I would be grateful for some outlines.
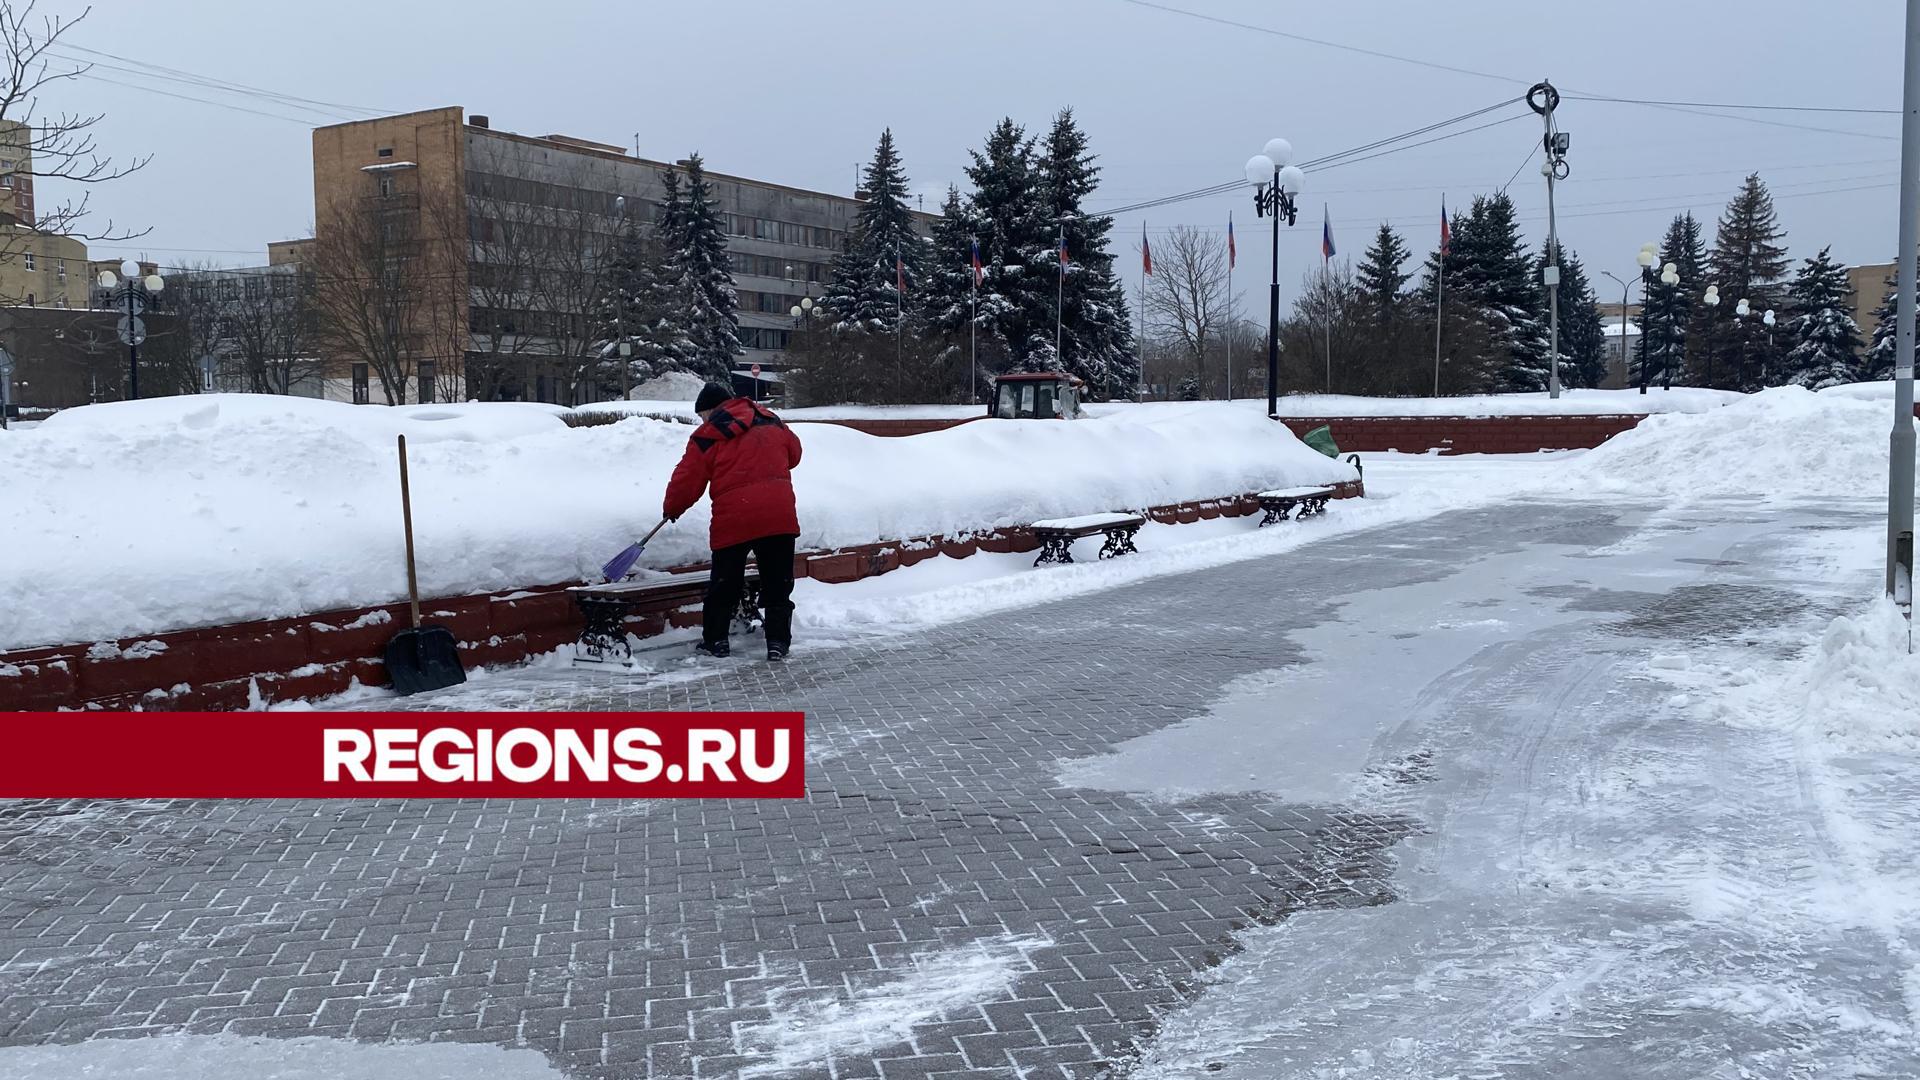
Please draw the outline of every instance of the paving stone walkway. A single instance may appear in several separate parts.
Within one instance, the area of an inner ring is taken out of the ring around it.
[[[643,688],[589,676],[550,708],[797,708],[809,713],[809,796],[803,801],[40,802],[0,804],[0,1046],[178,1032],[329,1036],[365,1041],[458,1040],[537,1048],[569,1077],[1090,1077],[1122,1073],[1165,1014],[1196,994],[1202,974],[1235,949],[1235,931],[1306,909],[1387,903],[1385,851],[1418,823],[1353,807],[1286,805],[1261,797],[1211,797],[1170,805],[1059,784],[1056,765],[1204,712],[1236,676],[1304,662],[1288,632],[1327,619],[1346,594],[1442,577],[1462,550],[1484,555],[1521,543],[1597,543],[1612,526],[1595,508],[1542,506],[1468,512],[906,636],[803,650],[785,667],[738,659],[714,676]]]

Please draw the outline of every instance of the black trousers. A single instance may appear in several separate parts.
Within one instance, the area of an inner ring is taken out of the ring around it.
[[[795,535],[765,537],[713,551],[711,576],[703,609],[703,639],[710,644],[728,639],[731,620],[738,607],[743,589],[746,560],[752,554],[759,570],[761,599],[764,609],[764,627],[767,643],[790,644]]]

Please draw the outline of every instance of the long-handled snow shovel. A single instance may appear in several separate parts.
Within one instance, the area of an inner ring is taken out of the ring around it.
[[[608,582],[620,581],[628,575],[643,553],[648,542],[668,523],[663,520],[637,542],[630,545],[605,564],[602,569],[604,580]]]
[[[448,628],[435,625],[423,626],[421,622],[410,499],[405,435],[398,435],[398,451],[411,621],[411,627],[395,635],[385,649],[385,661],[393,688],[400,695],[409,695],[453,686],[466,682],[466,675],[458,653],[456,639]]]

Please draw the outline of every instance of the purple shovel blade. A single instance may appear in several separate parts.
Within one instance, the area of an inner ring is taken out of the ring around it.
[[[603,578],[609,582],[623,580],[631,571],[644,551],[644,543],[635,543],[630,545],[603,566]]]

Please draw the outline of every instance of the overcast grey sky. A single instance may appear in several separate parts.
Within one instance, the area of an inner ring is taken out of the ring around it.
[[[394,112],[457,104],[507,130],[623,143],[660,160],[699,150],[716,170],[843,193],[883,127],[891,126],[928,208],[1001,115],[1041,129],[1060,106],[1073,106],[1105,168],[1095,206],[1114,206],[1231,180],[1268,137],[1284,134],[1308,160],[1510,98],[1544,75],[1568,92],[1706,102],[1899,108],[1901,7],[1893,3],[1684,2],[1399,4],[1165,0],[1165,6],[1485,74],[1465,74],[1365,55],[1114,0],[977,0],[966,4],[872,3],[352,0],[301,6],[257,0],[105,1],[68,40],[126,58],[304,97]],[[1898,116],[1749,111],[1742,120],[1641,106],[1567,100],[1558,120],[1572,134],[1571,177],[1558,189],[1562,234],[1607,295],[1602,269],[1628,274],[1636,251],[1683,208],[1712,223],[1745,172],[1757,170],[1773,188],[1795,261],[1826,245],[1853,264],[1892,258]],[[133,248],[166,262],[262,263],[265,243],[311,230],[310,127],[333,120],[271,100],[195,88],[105,66],[49,95],[46,108],[106,111],[99,143],[113,155],[154,154],[145,171],[93,192],[100,215],[154,229]],[[1540,138],[1537,119],[1525,119],[1308,178],[1300,223],[1281,242],[1283,284],[1316,262],[1322,202],[1329,205],[1341,257],[1358,256],[1380,220],[1392,220],[1420,258],[1434,245],[1441,194],[1455,207],[1506,182]],[[1243,295],[1263,282],[1268,242],[1244,191],[1123,216],[1116,230],[1130,249],[1142,230],[1192,224],[1220,230],[1234,211]],[[1545,196],[1536,158],[1511,185],[1531,244],[1544,237]],[[161,95],[163,90],[281,115],[279,119]]]

